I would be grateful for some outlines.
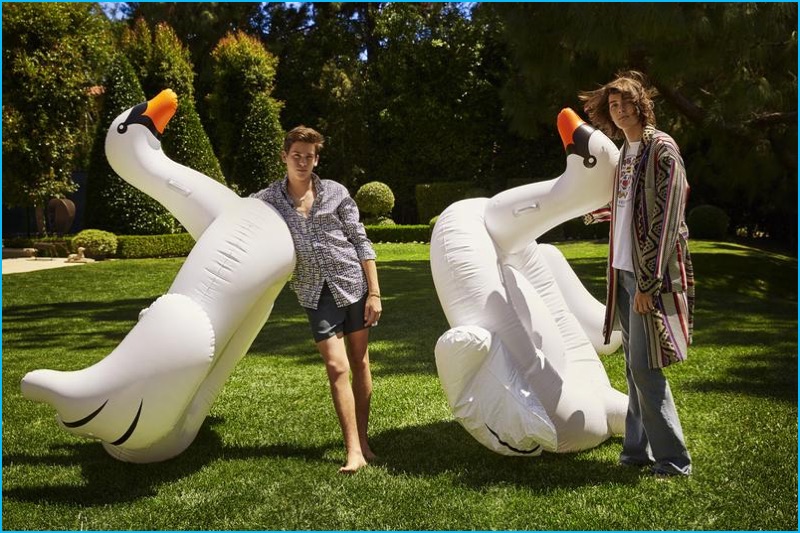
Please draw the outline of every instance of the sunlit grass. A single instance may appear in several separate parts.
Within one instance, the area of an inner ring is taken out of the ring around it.
[[[664,481],[615,465],[622,441],[617,437],[588,452],[532,458],[504,458],[483,448],[452,420],[436,372],[432,346],[448,327],[432,284],[427,245],[377,244],[385,313],[372,335],[371,354],[375,384],[370,436],[382,462],[348,478],[335,473],[344,456],[323,367],[309,334],[305,316],[288,288],[281,293],[269,321],[224,387],[194,444],[178,458],[161,464],[131,465],[112,460],[97,443],[73,437],[58,428],[51,408],[22,399],[18,380],[34,368],[80,369],[107,355],[133,326],[139,311],[168,289],[183,259],[117,261],[3,277],[3,529],[294,529],[548,529],[743,529],[795,530],[797,521],[797,259],[728,243],[692,242],[698,286],[695,342],[688,362],[667,370],[696,468],[691,479]],[[606,244],[579,242],[559,245],[591,292],[604,297]],[[602,358],[614,386],[625,390],[623,357],[617,354]]]

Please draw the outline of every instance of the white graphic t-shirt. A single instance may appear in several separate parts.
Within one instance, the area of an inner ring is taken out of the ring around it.
[[[620,160],[620,175],[616,197],[616,203],[613,207],[615,211],[614,247],[613,268],[633,272],[632,242],[631,244],[633,216],[633,181],[635,169],[639,159],[638,155],[640,150],[641,142],[632,142],[627,145],[624,155]]]

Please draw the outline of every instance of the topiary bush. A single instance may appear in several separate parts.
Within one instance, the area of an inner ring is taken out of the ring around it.
[[[702,205],[696,207],[690,211],[687,220],[691,237],[695,238],[717,240],[721,240],[726,237],[730,218],[725,211],[718,207],[711,205]]]
[[[354,199],[360,211],[374,217],[381,217],[386,218],[394,207],[395,201],[395,197],[389,186],[379,181],[374,181],[365,184],[359,188]]]
[[[79,247],[85,247],[84,253],[88,257],[96,259],[103,259],[116,253],[118,241],[116,236],[112,233],[106,231],[94,229],[89,229],[79,232],[72,240],[72,246],[75,250]]]

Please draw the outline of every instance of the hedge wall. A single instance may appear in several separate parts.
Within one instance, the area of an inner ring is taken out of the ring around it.
[[[395,243],[414,242],[421,242],[425,243],[430,242],[432,227],[428,224],[422,224],[418,225],[397,225],[393,226],[377,225],[365,225],[368,238],[374,243],[381,242],[391,242]]]
[[[467,181],[456,181],[452,182],[439,182],[416,185],[415,192],[417,206],[418,218],[421,223],[427,224],[433,217],[438,215],[451,204],[464,198],[468,191],[474,187],[474,183]]]
[[[182,257],[187,256],[196,243],[189,233],[181,233],[179,234],[151,235],[152,236],[142,235],[118,236],[118,245],[116,257],[129,259],[138,258],[171,257]]]

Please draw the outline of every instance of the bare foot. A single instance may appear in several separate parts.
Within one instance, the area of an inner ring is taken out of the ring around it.
[[[373,452],[369,449],[367,448],[363,453],[364,458],[367,462],[371,462],[378,459],[378,456]]]
[[[368,443],[365,440],[360,443],[360,445],[364,459],[369,462],[376,460],[378,457],[371,449]]]
[[[348,458],[347,462],[344,466],[339,469],[339,473],[346,474],[353,474],[363,467],[367,466],[367,463],[365,459],[362,455],[352,458]]]

